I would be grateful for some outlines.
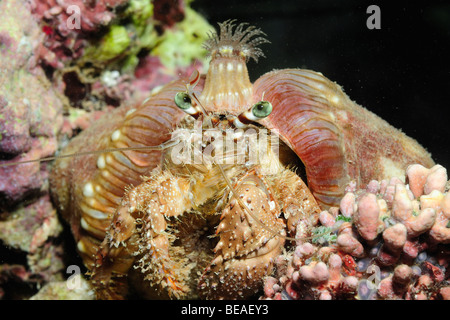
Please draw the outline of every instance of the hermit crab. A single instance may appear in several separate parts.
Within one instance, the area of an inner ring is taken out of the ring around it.
[[[62,154],[79,154],[75,157],[59,157],[55,163],[50,181],[53,197],[59,210],[70,225],[80,254],[89,271],[91,280],[99,298],[123,298],[131,291],[148,298],[248,298],[261,288],[263,278],[272,272],[273,260],[292,239],[299,224],[309,226],[321,210],[337,204],[343,195],[346,184],[353,180],[359,185],[394,175],[409,164],[418,163],[428,167],[434,164],[430,156],[418,143],[348,98],[339,86],[315,71],[288,69],[269,72],[252,84],[249,80],[246,61],[264,56],[258,45],[268,42],[261,30],[244,23],[236,25],[233,20],[218,24],[221,31],[212,33],[205,45],[212,57],[206,77],[194,72],[190,79],[181,79],[168,84],[138,107],[126,106],[117,109],[71,141]],[[299,177],[300,165],[305,172],[306,182]],[[251,160],[251,151],[261,156],[258,161]]]

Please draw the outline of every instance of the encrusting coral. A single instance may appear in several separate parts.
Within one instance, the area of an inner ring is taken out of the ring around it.
[[[346,195],[342,198],[339,208],[334,207],[320,213],[318,222],[309,228],[299,229],[296,246],[291,252],[281,255],[276,259],[277,277],[270,277],[265,280],[264,298],[277,299],[403,299],[413,300],[434,299],[450,299],[449,265],[450,251],[450,197],[447,170],[440,165],[436,165],[429,169],[417,164],[408,167],[406,171],[405,184],[400,178],[370,182],[365,189],[356,190],[355,185],[349,184]]]
[[[43,37],[26,6],[18,8],[10,1],[1,1],[0,7],[0,153],[4,159],[1,163],[7,163],[41,158],[54,154],[57,149],[57,135],[63,123],[62,104],[56,91],[48,80],[43,70],[39,67],[34,55]],[[62,248],[60,244],[52,242],[62,231],[56,212],[51,203],[48,191],[48,168],[47,164],[29,163],[18,166],[0,167],[0,239],[3,244],[11,248],[26,261],[26,267],[15,263],[8,264],[8,259],[0,259],[0,287],[12,280],[32,286],[63,278],[61,272],[64,266],[62,259]],[[0,298],[4,295],[9,296],[10,292],[0,292]],[[3,256],[7,250],[0,247]]]
[[[62,110],[62,104],[58,97],[58,93],[52,87],[45,74],[38,66],[34,56],[35,51],[43,37],[26,7],[18,10],[12,1],[1,1],[0,6],[0,153],[10,162],[34,159],[52,155],[57,150],[57,134],[63,123]],[[37,163],[31,163],[21,167],[14,166],[0,168],[0,207],[21,201],[26,195],[39,190],[46,180],[48,176],[45,166],[41,166]]]
[[[195,62],[197,68],[201,68],[205,61],[205,51],[200,47],[205,38],[205,31],[211,27],[203,18],[182,1],[169,2],[162,0],[149,1],[143,0],[103,0],[90,4],[80,0],[73,1],[31,0],[31,9],[34,16],[40,21],[40,25],[45,36],[36,53],[43,66],[54,70],[53,77],[56,84],[68,96],[70,104],[89,110],[98,110],[104,108],[106,103],[117,106],[124,102],[130,104],[141,101],[149,95],[152,89],[191,71],[190,66]],[[149,58],[153,67],[148,69]]]

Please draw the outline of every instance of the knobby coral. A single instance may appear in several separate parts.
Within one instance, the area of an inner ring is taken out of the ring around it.
[[[404,179],[395,178],[379,181],[372,180],[365,189],[356,189],[354,185],[347,188],[348,192],[340,202],[340,206],[321,212],[315,229],[298,230],[296,246],[293,251],[277,257],[277,277],[266,278],[264,298],[279,299],[409,299],[413,300],[434,299],[450,299],[449,265],[450,249],[450,197],[447,170],[438,164],[429,169],[417,164],[408,167]]]

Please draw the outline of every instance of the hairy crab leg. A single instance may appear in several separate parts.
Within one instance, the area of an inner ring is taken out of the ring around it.
[[[262,176],[257,166],[245,174],[230,190],[233,194],[229,196],[231,200],[222,212],[220,224],[215,233],[221,238],[214,250],[215,256],[211,264],[205,271],[199,282],[199,288],[200,294],[209,299],[227,299],[239,297],[247,297],[257,291],[260,287],[259,280],[271,273],[274,258],[281,253],[286,237],[284,221],[278,217],[283,213],[286,220],[287,230],[294,236],[300,221],[305,222],[303,228],[312,226],[321,210],[315,199],[303,181],[293,171],[286,169],[274,176]]]
[[[181,298],[187,293],[189,289],[186,283],[190,270],[186,260],[180,251],[175,251],[173,246],[174,236],[167,229],[167,223],[166,219],[179,216],[192,207],[189,197],[190,183],[187,179],[174,177],[167,173],[161,173],[130,190],[123,198],[115,213],[105,237],[96,255],[96,263],[92,273],[92,281],[97,290],[98,298],[116,298],[125,296],[124,292],[110,292],[119,286],[114,282],[124,282],[129,271],[132,266],[146,274],[144,280],[150,280],[149,285],[157,283],[161,292],[167,292],[169,297]]]
[[[287,229],[289,233],[294,236],[301,221],[308,225],[312,225],[322,210],[309,189],[300,177],[291,170],[286,169],[271,179],[270,183],[280,201],[281,208],[287,223]],[[305,241],[307,238],[303,238],[296,237],[295,240]]]

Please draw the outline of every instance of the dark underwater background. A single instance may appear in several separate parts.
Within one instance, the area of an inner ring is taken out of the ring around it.
[[[252,81],[271,69],[303,68],[321,72],[327,77],[341,85],[350,98],[383,118],[417,140],[431,152],[435,161],[445,167],[450,168],[450,128],[449,124],[450,62],[450,3],[442,1],[360,1],[356,0],[338,1],[333,0],[311,1],[283,0],[279,1],[235,0],[221,1],[197,0],[192,3],[192,7],[207,18],[212,25],[230,19],[236,19],[240,22],[247,22],[262,29],[272,44],[261,45],[266,57],[249,63],[250,76]],[[368,30],[366,22],[371,15],[365,12],[370,5],[377,5],[381,12],[381,29]]]

